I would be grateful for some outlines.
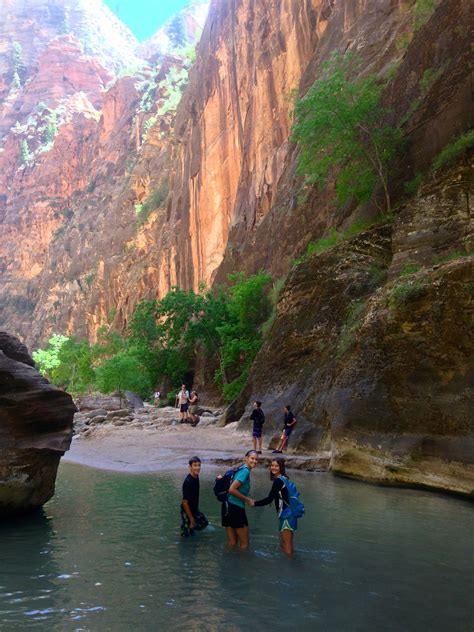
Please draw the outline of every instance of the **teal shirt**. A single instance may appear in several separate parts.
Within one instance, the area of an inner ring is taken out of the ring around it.
[[[248,496],[250,489],[250,469],[245,465],[235,473],[232,483],[237,480],[241,483],[238,490],[242,495]],[[236,497],[229,493],[228,502],[234,504],[243,508],[245,508],[245,502],[239,498]]]

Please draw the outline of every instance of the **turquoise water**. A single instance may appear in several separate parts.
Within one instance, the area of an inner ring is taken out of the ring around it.
[[[35,518],[0,526],[0,631],[33,630],[55,631],[244,630],[399,631],[472,631],[474,626],[472,599],[474,594],[473,557],[474,510],[467,501],[426,492],[375,487],[320,474],[294,474],[307,509],[296,536],[296,557],[289,560],[279,553],[274,507],[247,510],[251,524],[251,552],[227,552],[222,528],[215,526],[187,541],[179,538],[177,509],[184,474],[124,475],[65,464],[60,467],[56,495]],[[217,470],[204,467],[201,483],[202,509],[217,526],[220,506],[212,495],[212,482]],[[270,486],[266,471],[253,471],[253,497],[265,496]]]

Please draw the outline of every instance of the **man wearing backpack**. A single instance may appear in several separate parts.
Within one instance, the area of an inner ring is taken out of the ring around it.
[[[262,433],[263,425],[265,421],[265,416],[261,407],[262,401],[255,401],[253,404],[254,408],[249,418],[253,421],[253,431],[252,435],[253,439],[253,448],[258,454],[262,454]]]

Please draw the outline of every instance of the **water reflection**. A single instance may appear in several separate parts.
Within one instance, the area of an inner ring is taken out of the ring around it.
[[[472,507],[464,501],[421,492],[371,487],[322,475],[296,475],[296,481],[308,509],[295,538],[297,556],[291,561],[279,552],[277,526],[273,506],[248,512],[251,525],[251,550],[245,554],[226,550],[224,534],[219,525],[220,508],[211,491],[214,472],[204,472],[201,508],[211,520],[211,527],[193,538],[180,539],[178,509],[183,475],[121,475],[67,465],[61,466],[57,493],[44,512],[21,522],[2,525],[0,532],[0,629],[8,632],[32,628],[43,630],[183,630],[241,630],[257,626],[263,630],[359,630],[470,630],[473,572],[471,538],[474,524]],[[256,498],[268,492],[268,474],[255,472],[252,487]]]

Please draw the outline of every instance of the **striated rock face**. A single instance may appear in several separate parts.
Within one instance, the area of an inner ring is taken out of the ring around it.
[[[76,408],[70,396],[53,386],[37,372],[25,346],[17,339],[0,330],[0,517],[14,516],[42,506],[54,493],[57,468],[61,457],[69,448],[72,436],[73,418]]]
[[[336,472],[377,482],[419,485],[474,495],[474,420],[472,414],[474,374],[474,338],[472,328],[472,300],[473,258],[458,251],[469,247],[473,237],[466,200],[472,199],[467,167],[455,168],[441,180],[428,184],[413,204],[401,210],[396,222],[372,229],[300,264],[291,274],[278,305],[276,321],[254,367],[240,406],[246,405],[246,396],[261,399],[272,430],[281,426],[281,408],[288,403],[292,405],[299,423],[291,441],[294,447],[332,451],[331,468]],[[413,272],[401,276],[396,271],[401,260],[411,264]],[[434,220],[439,230],[426,231],[427,216]],[[234,405],[233,416],[240,416],[239,401]]]

